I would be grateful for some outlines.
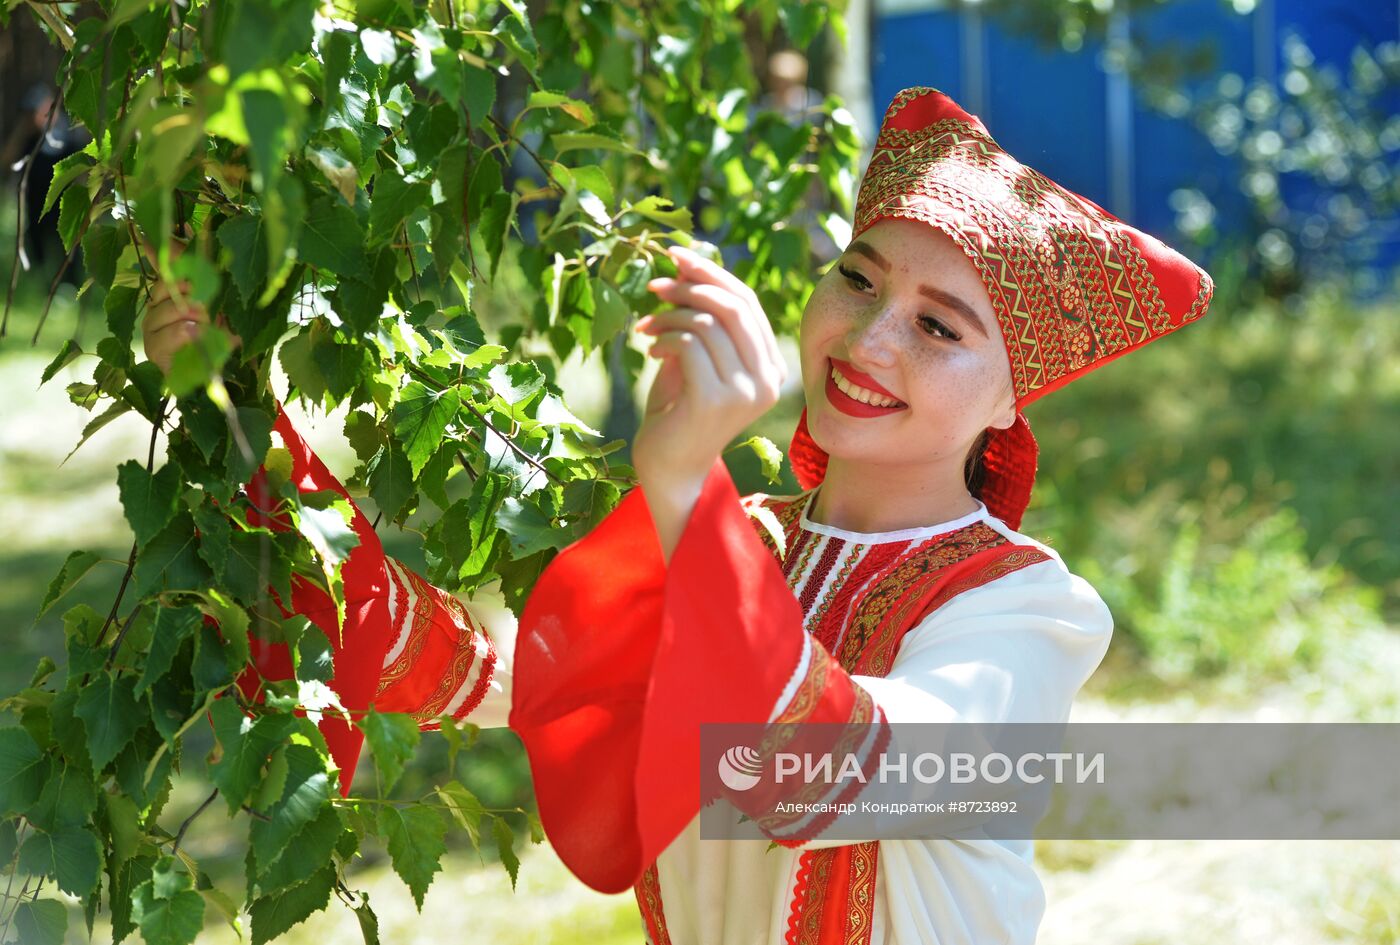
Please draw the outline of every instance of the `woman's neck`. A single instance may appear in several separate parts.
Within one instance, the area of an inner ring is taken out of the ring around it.
[[[947,469],[925,465],[909,467],[846,461],[832,457],[814,503],[808,514],[811,521],[854,532],[875,533],[927,526],[957,519],[978,510],[978,502],[967,490],[961,465]]]

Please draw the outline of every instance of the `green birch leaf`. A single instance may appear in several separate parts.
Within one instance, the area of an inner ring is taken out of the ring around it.
[[[358,536],[348,521],[353,511],[347,501],[339,500],[323,509],[305,505],[299,510],[298,525],[300,532],[313,547],[322,560],[330,567],[342,563],[358,543]]]
[[[176,513],[179,496],[183,482],[182,471],[176,463],[169,462],[154,474],[149,473],[141,464],[129,459],[118,468],[118,484],[120,497],[127,521],[131,525],[138,547],[142,548],[173,519]]]
[[[370,212],[369,243],[371,247],[382,245],[392,239],[401,223],[429,197],[430,185],[425,182],[408,182],[390,172],[381,172],[376,178]]]
[[[615,204],[616,199],[613,186],[605,171],[597,165],[584,165],[584,166],[568,168],[581,188],[590,191],[603,200],[605,207],[610,208]]]
[[[292,0],[280,3],[273,0],[245,0],[234,5],[219,21],[221,27],[215,35],[213,52],[228,65],[230,76],[234,78],[265,65],[280,63],[296,54],[309,50],[314,36],[313,15],[318,7],[309,0]]]
[[[165,388],[177,398],[185,397],[207,385],[218,376],[233,350],[232,338],[227,332],[215,326],[209,326],[193,340],[188,342],[177,350],[172,358],[170,371],[165,375]]]
[[[22,727],[0,729],[0,817],[7,817],[11,814],[26,812],[40,797],[48,774],[49,762],[31,737]]]
[[[68,670],[70,674],[83,674],[100,671],[105,661],[106,653],[96,646],[95,642],[104,622],[103,617],[86,604],[79,604],[68,609],[63,616],[65,639],[65,647],[69,663]],[[76,693],[71,689],[59,694],[60,699],[70,692],[76,701]]]
[[[52,899],[26,900],[17,905],[12,918],[18,935],[18,941],[24,945],[62,945],[66,935],[68,923],[67,911],[62,902]]]
[[[455,138],[460,128],[460,123],[454,108],[444,103],[439,103],[429,108],[416,108],[404,119],[419,167],[429,166]]]
[[[134,695],[134,682],[130,676],[115,676],[103,671],[88,682],[79,693],[74,714],[82,720],[87,739],[87,746],[95,776],[100,776],[103,769],[132,739],[140,726],[140,720],[146,716]]]
[[[641,153],[621,138],[593,130],[592,132],[561,132],[551,135],[550,139],[555,146],[556,154],[578,149],[592,149],[637,154]]]
[[[337,401],[342,400],[358,387],[364,375],[372,369],[373,363],[368,350],[363,346],[352,344],[343,344],[326,337],[311,347],[311,358],[327,392]],[[356,282],[348,280],[341,285],[342,291],[353,286],[356,293],[368,293],[367,289]]]
[[[231,815],[238,811],[255,787],[269,755],[290,736],[295,723],[290,717],[278,715],[262,715],[255,719],[248,717],[232,698],[221,698],[214,701],[210,709],[215,735],[222,749],[221,758],[210,766],[210,776],[227,804]]]
[[[295,666],[297,679],[304,681],[330,682],[334,675],[333,649],[326,635],[317,625],[308,622],[295,644]]]
[[[97,836],[85,826],[67,826],[51,832],[36,830],[26,839],[19,852],[19,869],[24,873],[53,877],[61,890],[75,896],[84,897],[97,887],[101,862],[101,845]]]
[[[189,945],[195,941],[203,927],[205,905],[204,898],[192,888],[191,877],[186,873],[176,869],[174,859],[166,856],[156,866],[151,877],[136,888],[132,901],[131,919],[141,930],[143,940],[149,945]]]
[[[688,232],[694,230],[694,222],[690,216],[690,211],[662,197],[652,195],[639,200],[628,208],[632,211],[673,229]]]
[[[60,213],[58,223],[59,232],[65,251],[71,253],[78,240],[91,209],[91,200],[86,188],[74,187],[65,192],[60,202]]]
[[[112,869],[109,864],[110,893],[113,939],[114,943],[119,943],[136,928],[131,916],[136,889],[150,877],[156,860],[150,856],[138,856],[116,869]]]
[[[473,484],[473,490],[465,510],[468,517],[468,528],[471,539],[466,549],[466,555],[458,564],[457,575],[473,588],[476,580],[486,573],[501,534],[496,525],[496,515],[502,503],[509,493],[511,482],[509,477],[493,473],[487,473],[480,476],[477,482]],[[503,544],[507,538],[498,543]]]
[[[436,789],[437,795],[456,823],[467,832],[474,846],[479,848],[481,819],[484,814],[484,807],[478,798],[459,782],[454,780]]]
[[[112,403],[104,412],[86,424],[81,434],[79,441],[65,458],[64,463],[70,457],[97,432],[118,417],[133,409],[131,404],[123,400]],[[74,385],[70,385],[69,391],[71,397]],[[84,385],[75,385],[80,387]]]
[[[4,820],[0,820],[0,863],[10,864],[18,848],[17,826],[19,822],[18,817]]]
[[[226,510],[207,500],[192,511],[192,515],[199,535],[198,555],[210,568],[216,580],[222,583],[226,580],[232,526]]]
[[[605,280],[598,279],[593,282],[594,315],[591,330],[591,344],[596,347],[603,346],[625,327],[632,312],[631,308],[615,287]]]
[[[488,374],[488,380],[492,390],[507,407],[523,406],[533,399],[535,393],[545,386],[545,378],[537,366],[528,362],[516,362],[507,364],[497,364]]]
[[[490,261],[490,278],[494,280],[503,249],[505,237],[510,223],[514,216],[520,197],[518,193],[507,194],[502,192],[498,192],[490,196],[479,218],[479,230]]]
[[[313,266],[342,276],[365,277],[370,273],[363,249],[365,234],[353,210],[329,195],[323,195],[313,201],[303,224],[297,247],[300,259]]]
[[[81,348],[74,339],[70,338],[65,340],[58,353],[41,374],[41,386],[50,380],[65,366],[70,363],[83,353]]]
[[[299,122],[299,110],[294,96],[290,95],[279,77],[272,78],[276,73],[263,72],[268,88],[243,88],[239,93],[243,115],[248,133],[253,174],[252,182],[259,193],[267,193],[282,174],[289,145],[289,134]]]
[[[503,180],[501,168],[494,155],[479,155],[473,166],[471,179],[467,192],[467,212],[474,219],[479,215],[492,197],[501,191]]]
[[[104,810],[104,818],[112,843],[108,857],[107,867],[109,871],[119,867],[135,855],[144,834],[140,826],[139,812],[134,802],[124,795],[103,793],[101,797]]]
[[[203,615],[198,609],[191,607],[161,607],[158,611],[146,662],[135,690],[136,695],[143,695],[160,678],[169,672],[173,659],[186,639],[190,638],[202,623]]]
[[[503,5],[511,11],[511,16],[503,19],[498,26],[497,34],[519,59],[526,70],[533,75],[537,67],[539,51],[527,11],[526,4],[521,0],[502,0]]]
[[[396,440],[380,447],[366,469],[371,495],[388,521],[394,521],[414,494],[413,482],[414,474],[409,461]]]
[[[365,945],[380,945],[378,918],[371,907],[368,893],[360,892],[361,904],[353,908],[360,926]]]
[[[92,169],[95,163],[93,157],[83,150],[63,158],[54,165],[47,192],[39,216],[47,216],[60,196],[69,185]]]
[[[195,532],[193,518],[189,512],[180,511],[167,526],[150,540],[138,557],[133,576],[135,590],[138,597],[143,597],[162,588],[169,590],[202,590],[212,578],[209,568],[198,555],[198,539]]]
[[[218,230],[219,243],[229,255],[228,270],[239,293],[247,304],[251,304],[260,297],[260,290],[267,279],[268,254],[266,233],[262,216],[246,213],[226,221]]]
[[[401,443],[412,468],[412,473],[415,478],[438,448],[448,424],[456,415],[461,405],[457,389],[433,390],[414,380],[405,387],[394,409],[395,435]]]
[[[39,829],[53,830],[87,823],[96,809],[98,801],[97,789],[86,759],[81,759],[81,764],[65,763],[58,766],[56,772],[49,777],[37,802],[25,815]]]
[[[254,820],[251,829],[252,853],[259,868],[264,869],[277,858],[300,830],[317,816],[330,797],[331,781],[323,760],[313,748],[300,744],[291,744],[286,747],[288,770],[287,779],[281,798],[268,809],[269,820]]]
[[[228,587],[236,597],[246,602],[254,602],[264,595],[267,588],[278,589],[287,587],[291,581],[292,563],[271,531],[259,529],[247,532],[234,532],[228,536],[224,552],[227,556],[225,579]],[[205,549],[202,541],[201,552]]]
[[[329,903],[336,878],[336,870],[334,864],[328,864],[315,872],[304,882],[275,894],[255,900],[250,908],[252,945],[262,945],[278,937],[316,912],[323,910]]]
[[[512,556],[518,559],[552,548],[562,548],[574,539],[568,529],[556,528],[551,517],[539,508],[534,502],[509,497],[505,499],[496,515],[496,525],[510,536]]]
[[[82,722],[75,714],[79,693],[78,688],[66,689],[56,695],[49,708],[50,731],[63,753],[71,760],[83,760],[88,758],[86,733]],[[71,659],[68,670],[71,675],[74,671]],[[44,773],[47,777],[47,768]]]
[[[388,795],[396,784],[419,742],[420,732],[417,723],[411,716],[401,713],[380,713],[372,709],[357,723],[366,736],[380,780],[381,795]]]
[[[434,876],[441,868],[441,858],[446,850],[445,840],[447,825],[434,810],[419,806],[401,808],[385,805],[379,811],[379,832],[385,837],[394,870],[410,889],[420,914],[424,896]]]
[[[519,861],[514,849],[514,836],[510,825],[501,817],[494,817],[493,832],[501,862],[510,876],[513,891],[515,889],[518,875]]]
[[[762,472],[769,483],[776,485],[781,482],[781,468],[783,457],[782,451],[768,438],[761,436],[755,436],[734,447],[735,449],[750,448],[760,461]]]
[[[325,176],[348,205],[355,206],[358,183],[358,172],[355,166],[336,150],[324,148],[312,148],[307,151],[308,158]],[[415,110],[414,115],[421,114]]]
[[[476,369],[495,363],[509,353],[508,349],[500,345],[494,344],[482,344],[466,355],[461,362],[462,367],[469,370]]]
[[[36,617],[42,617],[54,604],[71,590],[91,569],[101,559],[96,555],[83,551],[74,551],[69,554],[59,572],[49,585]]]
[[[464,64],[462,76],[463,104],[477,125],[485,124],[487,115],[494,104],[496,97],[496,80],[494,75],[490,72],[470,64]]]
[[[196,630],[194,659],[191,665],[191,675],[194,685],[200,689],[209,690],[221,689],[233,681],[238,668],[233,663],[218,629],[202,621]]]
[[[82,239],[83,264],[98,286],[110,287],[115,277],[119,256],[127,237],[115,226],[93,223]],[[128,333],[123,340],[129,340],[130,336]]]
[[[345,828],[334,806],[327,803],[315,818],[298,832],[277,859],[256,877],[259,895],[264,897],[297,884],[331,861],[331,855],[341,834]]]
[[[280,798],[285,788],[289,769],[284,746],[275,750],[267,765],[261,781],[250,802],[250,806],[256,811],[263,812]]]

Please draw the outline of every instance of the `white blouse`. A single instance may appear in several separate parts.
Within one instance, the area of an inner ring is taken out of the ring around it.
[[[932,526],[879,533],[855,533],[812,521],[808,515],[815,490],[809,494],[798,526],[820,544],[789,577],[810,634],[843,575],[875,545],[893,541],[923,540],[982,520],[1014,543],[1035,546],[1050,557],[964,592],[935,610],[905,636],[887,677],[852,676],[874,699],[890,722],[1067,722],[1072,699],[1103,659],[1112,633],[1112,616],[1090,583],[1068,571],[1055,550],[1006,526],[983,506],[966,516]],[[880,839],[876,879],[872,945],[1031,945],[1046,907],[1043,887],[1033,867],[1033,840]],[[783,945],[792,904],[801,849],[845,845],[851,840],[812,840],[799,847],[771,847],[770,841],[701,839],[698,814],[656,861],[666,927],[674,945]],[[782,693],[770,719],[779,716],[791,693]]]

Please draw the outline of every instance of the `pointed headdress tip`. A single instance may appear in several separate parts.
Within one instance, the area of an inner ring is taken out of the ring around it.
[[[900,90],[892,99],[884,114],[880,132],[888,130],[915,130],[936,121],[952,119],[963,122],[984,136],[988,133],[986,127],[978,117],[965,110],[950,96],[937,88],[925,86],[914,86]]]

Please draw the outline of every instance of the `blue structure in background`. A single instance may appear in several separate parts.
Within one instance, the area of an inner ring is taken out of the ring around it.
[[[976,4],[947,0],[876,0],[871,42],[871,89],[876,121],[899,89],[926,84],[942,89],[983,120],[996,140],[1027,164],[1092,199],[1116,215],[1165,240],[1178,238],[1170,195],[1179,188],[1193,187],[1205,193],[1216,207],[1215,227],[1226,234],[1247,207],[1235,158],[1219,154],[1204,135],[1185,122],[1146,109],[1126,76],[1105,72],[1099,65],[1104,43],[1086,40],[1083,50],[1073,54],[1043,49],[1035,40],[1010,35],[980,14]],[[1119,17],[1114,26],[1153,46],[1174,41],[1187,46],[1213,39],[1220,71],[1278,83],[1284,35],[1296,32],[1313,51],[1319,66],[1332,65],[1345,76],[1355,46],[1400,40],[1400,3],[1395,0],[1258,0],[1251,14],[1236,14],[1224,0],[1177,0],[1138,18]],[[1392,226],[1381,238],[1379,264],[1400,263],[1400,236]],[[1299,194],[1299,182],[1283,180],[1290,205]]]

